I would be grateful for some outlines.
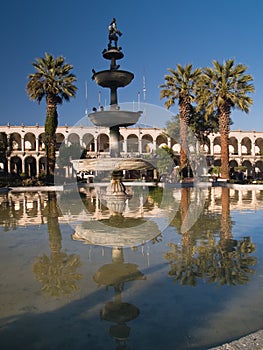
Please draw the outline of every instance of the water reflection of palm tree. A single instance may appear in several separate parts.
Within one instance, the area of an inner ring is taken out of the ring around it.
[[[210,247],[214,247],[210,251],[211,256],[213,259],[211,264],[207,271],[208,281],[211,282],[215,282],[221,285],[234,285],[247,283],[249,280],[249,275],[255,272],[250,266],[255,266],[257,258],[248,256],[255,251],[255,244],[251,242],[251,237],[245,237],[239,240],[234,239],[232,233],[232,224],[230,216],[230,201],[229,188],[222,187],[221,198],[222,209],[221,220],[221,227],[219,241],[215,245],[215,241]]]
[[[79,281],[83,276],[75,271],[80,267],[80,261],[79,256],[72,254],[69,255],[64,252],[61,252],[62,244],[62,237],[58,220],[59,214],[59,210],[57,205],[56,192],[48,192],[48,201],[46,209],[47,223],[51,253],[49,257],[45,254],[37,258],[33,268],[37,281],[42,282],[42,290],[49,295],[56,297],[64,295],[68,295],[77,290],[76,281]]]
[[[175,282],[179,281],[184,285],[196,286],[198,278],[206,279],[208,283],[213,283],[234,285],[248,283],[249,277],[254,271],[251,267],[256,264],[256,257],[250,256],[255,250],[255,246],[251,241],[250,237],[245,237],[239,240],[233,239],[232,232],[232,224],[230,218],[229,189],[222,187],[222,214],[207,212],[209,202],[206,203],[203,211],[196,222],[189,231],[182,233],[182,237],[181,244],[171,243],[169,245],[171,249],[163,256],[169,261],[171,268],[169,275],[173,277]],[[181,214],[176,217],[174,223],[177,227],[181,227],[187,211],[189,207],[189,203],[186,191],[183,189],[181,196]]]
[[[116,324],[110,326],[109,333],[116,340],[117,348],[119,350],[123,350],[128,349],[128,340],[130,332],[130,328],[126,323],[138,317],[139,313],[139,309],[133,304],[122,301],[122,294],[125,282],[147,279],[138,269],[138,265],[124,262],[123,248],[112,248],[112,263],[103,265],[95,274],[93,278],[98,285],[104,285],[108,287],[110,286],[114,288],[114,300],[106,303],[100,313],[101,319],[111,322]]]
[[[171,224],[177,227],[178,233],[182,235],[181,244],[169,243],[171,250],[164,254],[164,257],[169,261],[171,268],[168,275],[173,277],[175,282],[180,281],[182,285],[190,285],[195,286],[197,282],[197,278],[201,277],[198,268],[198,266],[195,261],[196,259],[194,252],[196,242],[195,241],[196,238],[193,234],[192,230],[181,231],[183,224],[187,219],[187,215],[189,207],[190,201],[190,193],[191,189],[187,188],[181,188],[181,195],[180,206]]]

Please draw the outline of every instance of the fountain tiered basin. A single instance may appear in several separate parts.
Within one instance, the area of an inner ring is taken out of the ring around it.
[[[133,112],[134,111],[120,110],[104,110],[102,111],[97,111],[88,115],[92,123],[97,126],[108,127],[115,127],[113,126],[125,127],[130,126],[136,124],[140,117],[142,113],[141,111]]]
[[[151,163],[146,160],[139,158],[98,158],[94,159],[88,159],[72,160],[73,167],[77,171],[83,171],[87,170],[92,171],[99,171],[134,170],[146,170],[155,168]]]
[[[96,73],[94,73],[93,78],[98,85],[105,88],[120,87],[124,87],[128,85],[132,80],[134,78],[134,74],[130,72],[122,70],[104,70]]]

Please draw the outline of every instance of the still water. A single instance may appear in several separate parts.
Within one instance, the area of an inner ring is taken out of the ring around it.
[[[102,350],[106,349],[155,350],[206,349],[240,337],[263,327],[263,232],[263,190],[238,190],[223,188],[167,188],[129,187],[132,197],[124,203],[106,203],[100,195],[101,189],[83,188],[79,192],[72,190],[61,192],[12,192],[0,195],[0,346],[2,350],[25,349]]]

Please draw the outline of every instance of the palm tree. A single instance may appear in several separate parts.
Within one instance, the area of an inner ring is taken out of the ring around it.
[[[247,113],[249,112],[249,107],[252,105],[253,99],[247,95],[255,91],[254,86],[251,82],[253,81],[252,76],[246,73],[247,67],[242,64],[235,65],[233,59],[229,59],[222,64],[215,60],[213,60],[213,68],[209,67],[204,69],[197,92],[197,98],[201,109],[205,106],[207,116],[211,115],[214,111],[217,113],[219,121],[219,131],[221,138],[221,176],[225,179],[229,180],[229,152],[228,145],[230,125],[230,117],[231,109],[236,108]]]
[[[45,52],[45,57],[39,58],[31,64],[35,67],[36,71],[28,76],[28,82],[26,86],[26,90],[31,100],[36,100],[39,104],[44,96],[45,97],[47,106],[45,128],[45,136],[47,165],[46,174],[49,180],[53,181],[55,165],[56,136],[55,136],[58,123],[57,105],[62,104],[63,100],[69,101],[70,97],[75,97],[77,88],[73,83],[77,80],[74,74],[70,73],[73,67],[72,65],[65,63],[64,57],[60,56],[56,58]]]
[[[177,70],[169,68],[168,71],[172,74],[164,76],[165,83],[159,86],[162,88],[160,96],[162,100],[162,98],[166,98],[165,107],[168,109],[175,104],[175,100],[178,100],[179,113],[180,121],[180,133],[181,143],[180,160],[181,170],[187,167],[187,155],[186,151],[187,147],[187,128],[189,124],[192,108],[191,102],[192,103],[195,101],[194,90],[195,85],[198,79],[201,74],[201,69],[192,70],[192,64],[188,64],[184,67],[177,63]]]

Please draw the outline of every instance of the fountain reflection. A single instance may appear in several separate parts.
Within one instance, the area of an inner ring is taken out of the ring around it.
[[[125,282],[128,282],[138,280],[145,280],[146,278],[138,269],[138,265],[131,263],[125,263],[124,260],[123,248],[112,248],[112,263],[104,265],[98,269],[94,276],[94,280],[99,286],[103,285],[107,287],[114,287],[114,300],[107,302],[101,311],[100,314],[101,319],[115,324],[110,326],[109,331],[110,336],[116,339],[117,349],[128,349],[128,341],[130,333],[130,328],[126,323],[138,317],[139,313],[139,309],[133,304],[122,301],[122,294]]]

